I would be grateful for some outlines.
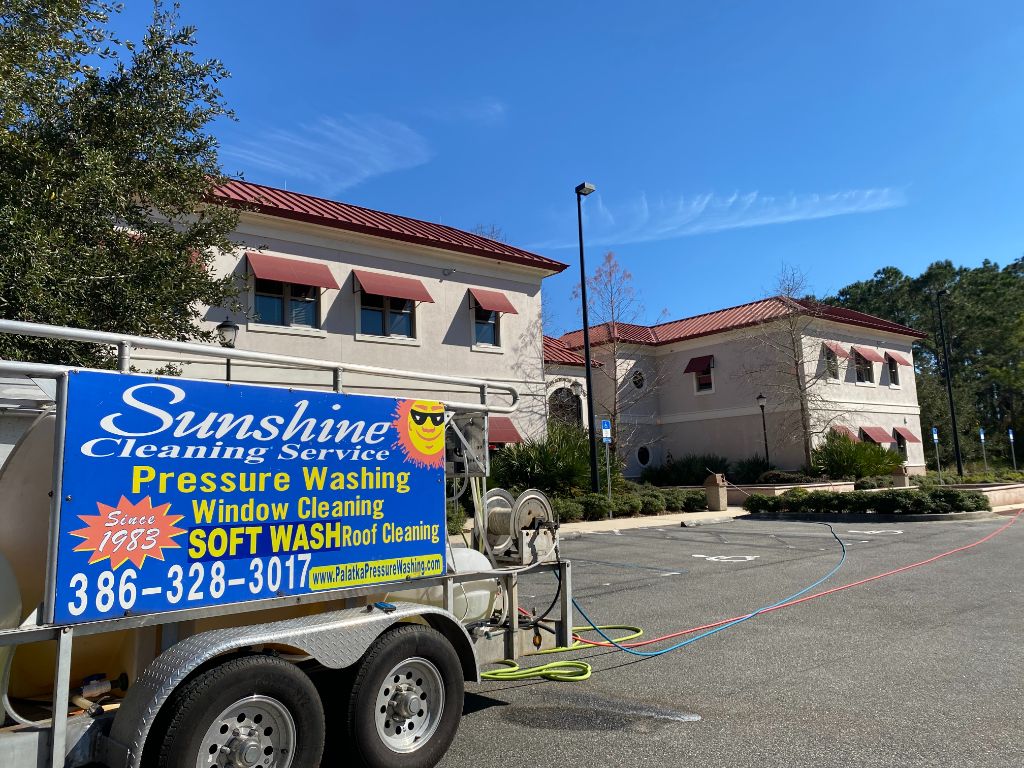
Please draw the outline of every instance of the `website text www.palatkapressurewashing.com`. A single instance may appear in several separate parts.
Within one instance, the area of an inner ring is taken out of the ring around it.
[[[444,572],[444,560],[439,554],[398,559],[392,559],[328,566],[319,566],[309,570],[309,586],[314,591],[393,580],[439,575]]]

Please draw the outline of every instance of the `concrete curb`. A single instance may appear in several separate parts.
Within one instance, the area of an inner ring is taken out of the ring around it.
[[[998,519],[999,515],[995,512],[987,511],[973,511],[938,514],[886,514],[864,513],[834,514],[764,513],[750,514],[747,519],[754,520],[801,521],[851,523],[867,523],[876,522],[880,523],[962,521]]]

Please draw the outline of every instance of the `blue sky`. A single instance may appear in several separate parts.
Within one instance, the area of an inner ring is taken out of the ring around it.
[[[973,265],[987,258],[1003,264],[1024,253],[1024,6],[1018,2],[680,2],[366,3],[311,1],[281,3],[183,0],[182,20],[198,25],[201,53],[222,59],[234,75],[224,88],[239,122],[217,124],[225,171],[242,171],[247,179],[465,228],[498,225],[510,242],[574,265],[545,284],[545,307],[556,330],[579,327],[571,292],[578,279],[574,186],[585,179],[599,188],[585,203],[588,265],[612,249],[632,274],[649,320],[694,314],[759,298],[770,290],[783,264],[801,269],[820,296],[892,264],[914,275],[935,259]],[[131,0],[117,27],[126,33],[142,29],[149,3]]]

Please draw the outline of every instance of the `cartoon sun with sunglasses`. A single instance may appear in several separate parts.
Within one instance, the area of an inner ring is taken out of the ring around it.
[[[444,406],[439,402],[420,400],[401,400],[396,409],[393,423],[398,435],[397,445],[404,453],[407,460],[424,467],[442,467],[444,460],[445,430],[444,425]]]

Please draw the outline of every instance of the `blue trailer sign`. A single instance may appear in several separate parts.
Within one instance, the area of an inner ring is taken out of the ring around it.
[[[443,574],[445,568],[444,455],[444,408],[438,402],[77,370],[69,374],[59,510],[59,536],[52,608],[54,622],[70,623],[246,601]]]

